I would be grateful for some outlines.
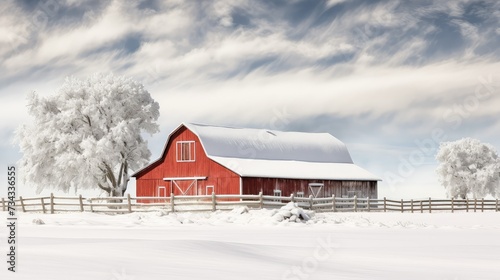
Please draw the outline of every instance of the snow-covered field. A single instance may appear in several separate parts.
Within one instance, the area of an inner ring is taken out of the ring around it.
[[[142,279],[417,279],[500,279],[500,213],[404,213],[335,213],[315,214],[309,222],[292,223],[287,221],[277,222],[275,210],[255,210],[248,212],[238,210],[230,212],[200,213],[136,213],[121,215],[111,215],[87,213],[49,214],[19,213],[19,260],[17,273],[8,272],[5,262],[0,271],[0,279],[104,279],[109,280]],[[1,252],[5,256],[7,249],[6,239],[2,237]],[[0,229],[0,235],[6,237],[7,231],[5,226]],[[6,212],[0,212],[0,219],[6,220]]]

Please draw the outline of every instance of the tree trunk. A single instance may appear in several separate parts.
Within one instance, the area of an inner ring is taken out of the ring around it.
[[[122,203],[124,199],[118,199],[118,197],[124,197],[127,187],[129,179],[128,174],[128,165],[126,161],[121,164],[118,176],[115,176],[110,166],[104,163],[105,169],[105,175],[106,179],[107,187],[100,185],[101,189],[105,189],[110,197],[117,197],[117,199],[112,199],[108,201],[111,203]],[[107,206],[111,209],[116,209],[121,206]]]
[[[125,184],[122,184],[122,186],[119,186],[113,190],[110,194],[110,197],[123,197],[125,193],[126,189],[126,184],[124,187],[123,185]]]
[[[120,188],[115,188],[109,193],[109,197],[122,197],[124,196],[124,192],[121,191]],[[122,203],[123,201],[123,199],[120,199],[116,198],[118,199],[112,199],[108,201],[111,203]],[[120,207],[116,206],[108,206],[108,208],[113,209],[117,209]]]
[[[124,197],[127,186],[129,180],[126,174],[126,172],[125,171],[123,175],[124,175],[121,185],[115,187],[110,191],[109,196],[112,197]],[[112,203],[122,203],[123,201],[123,199],[113,199],[108,202]],[[119,207],[112,206],[109,206],[109,208],[115,209]]]

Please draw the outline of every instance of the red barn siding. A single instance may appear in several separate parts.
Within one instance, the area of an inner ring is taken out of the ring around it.
[[[165,153],[160,161],[136,175],[136,194],[138,197],[143,196],[157,196],[158,186],[165,186],[169,196],[172,191],[176,195],[182,195],[181,189],[187,195],[204,195],[207,191],[206,186],[214,186],[215,193],[234,194],[240,194],[240,183],[239,176],[235,173],[208,158],[197,136],[185,127],[181,127],[179,130],[172,134],[165,150]],[[177,141],[195,141],[195,162],[177,162],[176,151],[176,145]],[[172,178],[175,177],[207,177],[207,180],[198,180],[197,185],[193,185],[187,192],[187,190],[192,181],[176,181],[178,187],[171,181],[163,181],[163,178]]]

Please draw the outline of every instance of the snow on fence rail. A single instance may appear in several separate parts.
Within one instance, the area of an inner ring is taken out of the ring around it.
[[[445,199],[400,200],[359,198],[355,197],[349,198],[327,197],[323,198],[303,197],[283,197],[260,195],[213,195],[187,196],[176,196],[172,194],[168,197],[132,197],[128,195],[124,197],[96,197],[84,198],[80,195],[75,197],[57,197],[52,194],[46,197],[40,197],[26,198],[20,197],[16,201],[16,207],[22,212],[41,212],[45,213],[66,212],[84,212],[125,213],[147,211],[155,211],[161,209],[172,212],[191,211],[205,211],[228,210],[238,206],[243,206],[260,209],[280,207],[291,201],[297,203],[301,208],[322,212],[351,212],[370,211],[386,212],[390,211],[407,212],[413,212],[452,211],[480,212],[489,211],[500,211],[499,199],[492,200],[478,199]],[[1,208],[3,212],[8,210],[6,198],[1,198]]]

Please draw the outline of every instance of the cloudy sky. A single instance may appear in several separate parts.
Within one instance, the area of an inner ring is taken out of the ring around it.
[[[446,196],[434,172],[437,165],[434,158],[439,142],[473,136],[500,149],[500,1],[308,1],[304,0],[276,1],[237,0],[233,1],[78,1],[74,0],[12,1],[0,3],[0,101],[2,105],[0,129],[0,161],[3,168],[22,157],[13,141],[14,130],[22,123],[30,122],[26,106],[26,97],[32,90],[42,95],[53,94],[68,76],[85,77],[96,72],[111,72],[132,77],[142,82],[161,107],[161,132],[149,138],[153,159],[159,155],[168,133],[181,122],[193,122],[311,132],[329,132],[346,143],[356,163],[381,177],[379,196],[412,198]],[[1,171],[0,180],[6,182],[6,171]],[[23,186],[21,193],[30,193],[29,186]]]

